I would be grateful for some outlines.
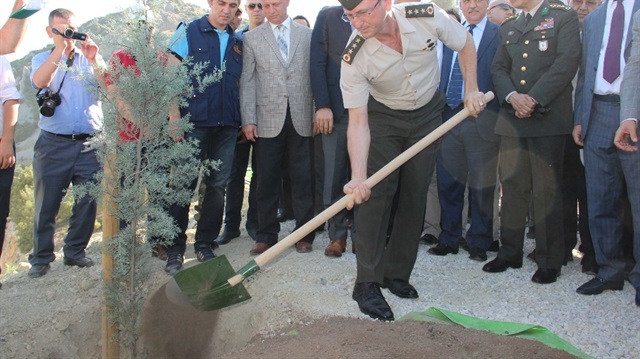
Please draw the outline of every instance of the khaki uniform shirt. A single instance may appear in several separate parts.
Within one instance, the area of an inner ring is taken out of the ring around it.
[[[441,9],[434,5],[433,17],[423,17],[405,18],[405,7],[417,6],[413,4],[400,4],[392,6],[392,12],[398,24],[402,39],[403,54],[401,54],[383,44],[374,38],[367,39],[353,58],[351,65],[344,61],[341,67],[341,85],[345,108],[359,108],[367,105],[369,95],[390,108],[396,110],[413,110],[423,107],[432,99],[439,85],[440,73],[436,50],[437,40],[441,40],[444,44],[455,51],[461,50],[465,44],[468,33],[460,24],[453,20]],[[352,35],[349,44],[357,36],[361,36],[356,30]]]

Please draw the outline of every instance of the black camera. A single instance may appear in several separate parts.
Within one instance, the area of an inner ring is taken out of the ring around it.
[[[65,28],[64,33],[60,33],[55,27],[52,31],[56,34],[60,35],[66,38],[77,40],[84,41],[86,40],[87,36],[85,33],[77,32],[70,28]]]
[[[49,90],[47,90],[42,93],[38,92],[36,96],[37,103],[40,108],[40,114],[46,117],[50,117],[54,115],[56,107],[61,104],[61,99],[58,93],[55,93]]]

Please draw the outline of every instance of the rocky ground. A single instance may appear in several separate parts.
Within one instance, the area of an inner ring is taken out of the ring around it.
[[[349,252],[337,259],[325,258],[322,250],[329,240],[324,232],[317,237],[313,253],[299,254],[291,249],[244,283],[253,299],[231,307],[213,312],[200,312],[176,306],[168,301],[161,287],[170,279],[163,271],[164,262],[153,260],[156,274],[149,286],[149,295],[141,331],[149,357],[169,358],[188,357],[215,357],[243,349],[254,338],[245,355],[231,357],[370,358],[400,357],[433,348],[420,357],[528,357],[548,358],[549,354],[539,349],[529,349],[530,356],[504,353],[497,342],[505,338],[481,339],[452,326],[448,329],[429,327],[424,324],[388,324],[371,321],[361,314],[351,296],[355,272],[355,256]],[[589,297],[576,294],[575,289],[590,277],[581,273],[578,258],[565,267],[557,283],[539,286],[529,280],[536,266],[526,259],[522,269],[492,275],[482,272],[480,263],[469,260],[462,250],[458,255],[435,257],[426,253],[427,246],[422,245],[411,281],[421,294],[417,300],[400,299],[383,290],[397,318],[412,312],[436,307],[486,319],[538,324],[548,328],[586,353],[598,358],[640,358],[640,309],[634,305],[634,290],[627,282],[624,290]],[[0,295],[0,358],[98,358],[101,354],[101,297],[100,234],[95,234],[88,251],[99,265],[85,269],[62,266],[60,254],[48,274],[38,280],[26,277],[26,267],[17,266],[18,272],[3,274]],[[216,251],[218,255],[226,255],[234,268],[239,268],[248,262],[252,241],[244,234]],[[379,338],[389,336],[399,346],[391,353],[376,348],[389,346]],[[287,338],[294,342],[278,356],[272,356]],[[187,266],[197,264],[189,247]],[[427,339],[440,338],[441,351]],[[289,222],[284,225],[283,236],[288,233],[293,225]],[[300,335],[280,336],[295,329]],[[494,351],[480,352],[483,343]],[[462,342],[461,337],[472,336],[471,342]],[[424,341],[428,348],[416,347]],[[533,244],[528,240],[527,253]]]

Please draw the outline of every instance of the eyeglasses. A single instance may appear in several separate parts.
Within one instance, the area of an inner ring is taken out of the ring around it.
[[[495,7],[499,7],[504,10],[515,12],[515,8],[514,8],[508,4],[502,3],[500,4],[494,5],[494,6],[489,8],[489,10],[491,10],[495,8]]]
[[[262,3],[249,3],[247,5],[249,9],[253,10],[257,7],[256,6],[261,10],[263,9],[263,7]]]
[[[378,5],[380,4],[381,0],[378,0],[374,6],[371,9],[367,10],[362,10],[356,13],[352,14],[348,14],[344,13],[341,17],[342,20],[349,23],[358,18],[371,15]]]

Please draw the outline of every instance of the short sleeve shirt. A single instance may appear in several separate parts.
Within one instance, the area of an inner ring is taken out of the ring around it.
[[[15,79],[9,62],[4,56],[0,56],[0,138],[2,137],[3,129],[3,115],[2,106],[6,101],[11,100],[20,100],[21,96],[16,87]]]
[[[169,50],[182,58],[186,58],[189,53],[189,47],[186,32],[186,26],[183,22],[176,30],[171,39],[169,43]],[[210,27],[218,34],[220,43],[220,57],[218,65],[221,66],[224,61],[224,57],[230,36],[230,35],[226,30],[222,31],[212,26]],[[197,21],[192,22],[192,26],[197,26]]]
[[[343,63],[341,67],[341,85],[345,108],[356,108],[366,106],[370,95],[388,107],[397,110],[414,110],[422,107],[430,101],[438,88],[440,76],[436,47],[437,40],[441,40],[447,46],[455,51],[461,50],[465,45],[468,33],[460,24],[453,20],[441,9],[434,5],[433,17],[405,18],[405,7],[415,6],[415,4],[400,4],[392,6],[392,13],[398,24],[402,40],[403,53],[401,54],[383,44],[374,38],[367,39],[353,59],[351,64]],[[350,41],[360,34],[356,30]]]

